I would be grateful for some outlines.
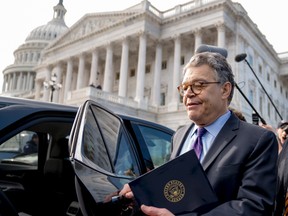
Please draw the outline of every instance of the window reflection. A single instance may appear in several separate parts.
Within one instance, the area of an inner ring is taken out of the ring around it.
[[[17,164],[30,165],[37,166],[38,160],[38,151],[39,141],[38,134],[33,131],[30,131],[26,130],[17,134],[5,142],[0,145],[0,159],[1,163],[8,163]]]
[[[121,124],[119,119],[115,116],[96,106],[91,105],[91,109],[88,110],[86,119],[86,123],[84,127],[84,133],[83,144],[82,146],[84,155],[96,165],[109,172],[114,173],[117,175],[132,176],[140,175],[138,169],[129,149],[128,141],[126,136],[121,129]]]
[[[97,114],[97,110],[93,110],[89,109],[87,114],[86,121],[84,129],[84,135],[82,145],[82,149],[84,156],[88,158],[90,160],[96,165],[110,172],[112,171],[108,156],[108,155],[104,142],[102,133],[98,126],[100,124],[97,124],[95,117],[96,115],[100,119],[103,117]],[[94,111],[95,115],[93,113]]]
[[[143,137],[145,141],[145,143],[149,153],[149,157],[144,155],[145,162],[147,167],[151,166],[151,162],[153,164],[155,168],[163,164],[169,160],[171,151],[171,135],[168,134],[160,130],[153,128],[145,126],[139,125],[139,128]],[[151,158],[152,162],[147,159]]]

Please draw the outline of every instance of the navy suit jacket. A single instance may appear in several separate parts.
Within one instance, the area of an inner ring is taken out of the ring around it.
[[[203,215],[223,216],[242,215],[249,216],[272,215],[274,202],[276,191],[277,169],[278,146],[276,137],[274,133],[261,127],[239,120],[233,113],[219,133],[202,161],[203,168],[211,184],[219,199],[220,204]],[[173,150],[171,155],[171,159],[179,155],[182,146],[189,133],[190,128],[193,126],[193,123],[177,130],[173,137]],[[186,215],[196,215],[198,214],[192,213]]]

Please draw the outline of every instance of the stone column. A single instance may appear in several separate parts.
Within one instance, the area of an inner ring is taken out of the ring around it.
[[[12,86],[11,90],[16,90],[16,86],[17,82],[16,84],[17,79],[16,72],[15,73],[14,71],[12,80],[12,84],[11,88]]]
[[[13,82],[12,78],[13,79],[11,72],[9,75],[8,73],[8,82],[7,91],[9,92],[11,90],[12,86],[12,80]]]
[[[27,90],[31,91],[32,90],[36,90],[34,89],[33,88],[33,83],[35,82],[34,78],[36,77],[36,72],[32,71],[30,71],[26,73],[26,74],[27,75],[23,74],[24,78],[23,76],[23,83],[21,89],[23,90]]]
[[[56,80],[55,85],[56,83],[56,88],[53,93],[53,102],[59,103],[60,102],[61,102],[60,94],[61,88],[62,84],[61,86],[62,80],[62,73],[63,69],[60,63],[57,63],[55,70]]]
[[[35,82],[37,74],[35,73],[37,72],[31,72],[33,73],[31,77],[29,85],[29,89],[33,89],[33,83]],[[34,86],[34,88],[35,88],[35,87]]]
[[[33,81],[33,77],[32,73],[34,72],[30,71],[28,72],[27,72],[24,80],[23,81],[24,84],[22,88],[26,90],[30,90],[28,91],[32,90],[32,86],[34,86],[30,84],[32,84],[31,81]]]
[[[158,106],[160,105],[161,87],[161,75],[162,57],[162,46],[161,42],[158,41],[157,45],[156,46],[156,53],[155,62],[154,77],[152,93],[152,104],[156,106]]]
[[[43,80],[35,80],[35,99],[38,100],[40,99],[40,94],[42,85],[41,81]]]
[[[21,90],[23,84],[24,87],[23,82],[23,72],[19,72],[19,74],[16,85],[16,89],[17,91]]]
[[[44,88],[43,97],[44,101],[50,101],[50,97],[49,99],[50,93],[50,88],[49,86],[45,86]],[[44,83],[45,81],[48,85],[50,82],[51,74],[51,70],[50,68],[46,68],[45,75],[45,79]]]
[[[94,50],[93,50],[92,54],[92,58],[90,74],[90,78],[89,83],[90,85],[94,85],[96,88],[97,83],[98,69],[98,61],[99,57],[98,50],[96,49]]]
[[[145,32],[140,32],[139,41],[139,49],[138,58],[137,75],[136,88],[136,92],[135,101],[137,101],[139,106],[141,106],[141,105],[144,100],[144,93],[145,75],[146,57],[146,51],[147,41]]]
[[[2,88],[2,92],[6,92],[7,79],[7,75],[4,75],[3,80]]]
[[[128,74],[129,58],[129,46],[128,39],[129,38],[125,37],[122,42],[122,53],[121,58],[120,75],[119,90],[118,95],[122,97],[126,97],[127,91]]]
[[[181,42],[180,35],[175,35],[174,38],[174,61],[173,76],[172,93],[171,103],[174,107],[174,105],[178,106],[179,102],[179,94],[177,90],[177,87],[180,83],[180,73],[181,75],[180,67],[181,49]]]
[[[195,38],[195,50],[193,51],[197,51],[196,50],[202,43],[202,29],[197,28],[194,32]]]
[[[113,53],[112,44],[110,43],[109,42],[106,48],[106,56],[105,67],[104,78],[103,91],[110,92],[112,92],[113,82],[114,81],[113,76]]]
[[[219,47],[225,48],[225,27],[224,23],[219,23],[216,25],[217,29],[217,34],[218,32],[217,36],[218,40],[217,45]]]
[[[24,83],[25,83],[23,87],[22,88],[26,90],[30,90],[29,91],[33,89],[33,84],[35,75],[34,77],[34,73],[36,72],[29,71],[28,73],[27,71],[26,78],[26,79]]]
[[[86,54],[82,53],[79,58],[79,64],[78,68],[77,81],[76,88],[77,90],[82,88],[83,86],[84,73],[85,67],[85,55]]]
[[[68,99],[67,98],[68,93],[71,89],[72,81],[73,63],[72,57],[71,59],[70,57],[67,61],[67,69],[66,74],[64,93],[64,100]]]

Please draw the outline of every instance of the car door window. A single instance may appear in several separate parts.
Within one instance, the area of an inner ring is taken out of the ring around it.
[[[0,145],[0,157],[1,163],[21,164],[26,165],[30,165],[37,166],[38,162],[38,149],[39,141],[38,134],[33,131],[30,131],[26,130],[19,133],[12,137],[8,140]]]
[[[143,155],[147,167],[149,170],[149,166],[152,166],[151,161],[148,160],[151,159],[154,167],[155,168],[163,164],[169,160],[171,152],[171,134],[169,134],[165,132],[158,129],[142,125],[138,125],[140,131],[144,140],[149,153],[149,155]],[[142,150],[143,153],[148,152],[143,150]]]
[[[118,144],[116,152],[117,153],[113,156],[112,157],[114,158],[114,162],[115,172],[117,175],[132,176],[134,177],[139,176],[139,171],[136,165],[135,161],[134,161],[128,146],[127,143],[128,143],[126,138],[125,136],[121,136],[120,141]]]
[[[106,147],[105,146],[103,138],[101,125],[97,124],[97,122],[93,113],[91,109],[87,110],[86,122],[84,128],[83,140],[82,145],[82,151],[85,157],[86,157],[91,161],[93,165],[96,165],[107,171],[112,172],[112,170],[111,166]],[[100,120],[102,117],[99,116]]]
[[[109,172],[119,175],[132,176],[139,175],[139,171],[137,167],[134,159],[129,148],[127,136],[123,131],[120,120],[115,116],[96,106],[92,105],[87,111],[86,120],[84,128],[84,135],[82,144],[83,152],[84,156],[88,158],[94,164]]]

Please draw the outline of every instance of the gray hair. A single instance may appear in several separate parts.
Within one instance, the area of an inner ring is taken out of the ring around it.
[[[234,77],[230,64],[227,61],[225,57],[218,53],[206,52],[202,52],[204,53],[198,53],[194,55],[186,65],[183,70],[184,75],[189,67],[198,67],[203,65],[207,65],[213,69],[214,69],[216,77],[221,84],[223,84],[226,82],[230,82],[232,86],[231,92],[228,98],[229,105],[233,97],[235,84]]]

